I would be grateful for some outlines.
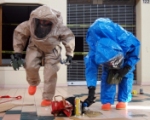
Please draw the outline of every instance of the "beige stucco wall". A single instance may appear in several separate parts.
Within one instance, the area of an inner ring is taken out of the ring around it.
[[[12,67],[0,67],[0,89],[1,87],[4,88],[17,88],[28,87],[28,84],[26,80],[26,76],[24,68],[20,68],[19,71],[14,71]],[[66,68],[61,68],[61,69],[58,73],[58,77],[57,86],[65,86],[67,85],[67,81],[65,73],[66,73]],[[41,67],[39,71],[40,76],[41,78],[41,82],[39,86],[40,87],[44,86],[43,85],[43,67]]]
[[[7,4],[11,3],[15,4],[13,3],[29,4],[44,4],[48,5],[53,8],[60,11],[62,14],[65,25],[67,20],[66,21],[67,16],[66,18],[67,12],[66,14],[67,6],[67,0],[0,0],[0,4],[2,4],[7,3]]]
[[[0,87],[28,87],[28,84],[26,80],[26,76],[24,68],[22,68],[18,71],[15,71],[11,68],[13,67],[0,67]],[[0,0],[0,4],[4,4],[5,3],[9,4],[14,3],[31,4],[44,4],[48,5],[53,8],[61,12],[63,19],[65,25],[67,22],[67,0]],[[67,86],[67,67],[64,65],[62,65],[58,73],[58,77],[57,86]],[[43,67],[41,67],[39,72],[41,79],[41,84],[38,86],[43,86]],[[62,53],[65,58],[65,51],[63,45],[63,51]]]
[[[143,3],[143,0],[137,0],[136,11],[136,31],[137,35],[136,35],[141,42],[141,50],[140,59],[141,59],[137,66],[137,83],[141,85],[150,85],[150,14],[149,16],[150,8],[150,3],[148,4]]]

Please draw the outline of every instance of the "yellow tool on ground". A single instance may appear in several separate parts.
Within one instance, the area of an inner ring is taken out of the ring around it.
[[[80,116],[81,114],[81,102],[79,97],[76,97],[75,100],[75,114],[76,116]]]
[[[132,90],[132,95],[137,95],[137,91],[136,90]]]

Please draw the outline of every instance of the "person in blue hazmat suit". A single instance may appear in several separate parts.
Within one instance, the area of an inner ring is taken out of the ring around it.
[[[100,97],[102,105],[101,109],[104,110],[111,110],[111,105],[115,103],[114,102],[116,94],[116,85],[118,86],[118,90],[117,99],[118,102],[116,106],[116,109],[125,109],[128,102],[131,101],[132,93],[131,95],[132,87],[133,83],[135,66],[139,60],[140,44],[139,40],[130,32],[121,27],[119,24],[115,23],[111,20],[108,18],[99,18],[90,26],[87,32],[86,40],[89,46],[89,51],[84,60],[85,60],[85,73],[88,90],[88,96],[85,100],[84,102],[89,106],[94,102],[95,96],[94,97],[97,81],[97,77],[99,65],[102,65],[101,86],[101,97]]]

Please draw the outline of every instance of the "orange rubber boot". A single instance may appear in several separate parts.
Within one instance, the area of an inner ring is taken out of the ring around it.
[[[42,108],[43,107],[52,105],[51,104],[51,100],[43,100],[41,103]]]
[[[116,109],[119,110],[126,109],[126,103],[124,102],[120,102],[116,105]]]
[[[111,104],[109,103],[105,103],[107,104],[103,104],[101,108],[102,110],[107,111],[111,110]]]
[[[30,95],[34,95],[36,91],[36,86],[29,86],[28,91],[28,92]]]

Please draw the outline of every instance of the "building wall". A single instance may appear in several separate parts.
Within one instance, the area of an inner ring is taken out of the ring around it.
[[[60,11],[62,14],[65,25],[67,20],[66,19],[66,12],[67,0],[61,0],[61,2],[60,4],[60,0],[0,0],[0,4],[4,4],[7,3],[7,4],[11,3],[16,4],[14,3],[28,4],[44,4],[48,5],[53,8]]]
[[[150,66],[149,62],[150,58],[150,16],[148,15],[150,10],[150,3],[143,3],[143,0],[137,0],[136,7],[136,22],[137,20],[136,27],[137,29],[136,30],[137,36],[141,42],[141,47],[140,60],[137,66],[137,83],[141,85],[150,85]]]

